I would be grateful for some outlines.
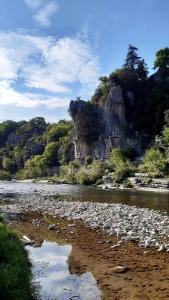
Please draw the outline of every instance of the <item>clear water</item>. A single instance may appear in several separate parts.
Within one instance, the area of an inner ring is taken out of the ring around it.
[[[69,270],[69,264],[68,260],[72,250],[72,245],[63,244],[61,245],[55,242],[44,241],[40,247],[27,246],[26,247],[29,252],[29,256],[33,266],[32,270],[33,276],[33,281],[34,285],[38,287],[37,290],[38,299],[43,300],[66,300],[70,299],[83,300],[101,300],[101,292],[97,286],[97,283],[91,272],[87,272],[79,276],[76,274],[71,274]]]
[[[125,191],[115,190],[110,191],[106,190],[100,190],[95,188],[75,185],[67,185],[63,184],[61,185],[39,184],[35,183],[5,182],[0,182],[0,195],[8,195],[15,200],[15,194],[19,193],[24,194],[39,193],[43,195],[52,195],[61,196],[66,199],[70,200],[79,201],[93,201],[98,202],[117,203],[121,203],[129,205],[135,205],[139,207],[144,207],[167,211],[169,214],[169,193],[162,193],[148,192],[129,190]]]

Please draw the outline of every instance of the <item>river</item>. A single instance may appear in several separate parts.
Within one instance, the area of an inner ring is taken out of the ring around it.
[[[64,237],[65,224],[61,225],[61,237],[53,231],[45,230],[40,230],[41,224],[38,228],[34,224],[18,222],[15,227],[19,233],[26,235],[35,241],[34,245],[26,246],[32,265],[33,284],[37,287],[37,298],[40,300],[65,300],[69,299],[86,300],[98,300],[102,299],[102,289],[104,286],[104,293],[110,293],[107,288],[109,280],[112,276],[107,275],[111,266],[110,261],[114,255],[110,254],[110,258],[107,257],[109,265],[104,271],[104,265],[99,267],[99,261],[97,264],[97,254],[95,260],[92,258],[93,250],[88,253],[88,249],[91,245],[91,241],[93,241],[93,248],[96,249],[100,243],[100,239],[94,243],[95,236],[90,239],[90,231],[87,232],[83,239],[77,234],[78,230],[67,225],[68,235]],[[43,183],[21,182],[0,182],[0,204],[9,203],[17,201],[17,195],[34,195],[38,194],[50,198],[50,196],[71,201],[82,201],[112,203],[120,203],[133,206],[148,208],[165,211],[169,214],[169,193],[163,193],[147,192],[131,190],[101,190],[96,188],[83,186],[62,184],[58,185]],[[109,287],[113,285],[114,293],[120,292],[121,286],[118,290],[117,287],[118,284],[124,286],[122,292],[126,290],[126,282],[122,283],[121,281],[115,282],[122,279],[114,277],[114,283],[110,280]],[[101,278],[106,278],[106,283],[100,287],[97,283],[99,276],[103,269],[105,274]],[[135,274],[135,281],[129,292],[133,291],[133,286],[137,287],[138,281],[140,285],[140,271],[138,271],[138,280]],[[74,240],[69,239],[70,233],[75,235]],[[134,261],[135,255],[135,251],[133,256],[131,256],[130,262]],[[135,267],[140,259],[140,253],[135,263]],[[117,299],[108,296],[103,299]],[[104,253],[105,242],[104,240],[103,253]],[[150,292],[154,295],[154,289]],[[147,257],[147,264],[149,264],[149,260]],[[145,286],[144,277],[142,281]],[[83,249],[81,254],[81,244]],[[122,260],[120,254],[120,262]],[[86,240],[89,236],[89,241]],[[127,262],[129,262],[127,255]],[[101,254],[101,257],[105,255]],[[129,279],[126,280],[130,280],[130,272]]]
[[[52,184],[41,183],[23,182],[0,182],[0,195],[3,194],[3,195],[7,194],[13,196],[16,194],[27,194],[36,193],[44,195],[55,195],[56,197],[60,196],[66,199],[77,201],[87,201],[113,203],[120,203],[128,205],[134,205],[140,207],[151,208],[157,210],[167,211],[169,214],[169,193],[162,193],[142,191],[130,190],[103,190],[91,187],[82,186],[76,185],[68,185],[64,184],[60,185]]]

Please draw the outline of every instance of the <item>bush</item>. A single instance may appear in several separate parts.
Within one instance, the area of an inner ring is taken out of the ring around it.
[[[9,172],[2,170],[0,170],[0,180],[11,180],[11,174],[10,176]]]
[[[89,178],[87,173],[85,169],[80,169],[78,173],[77,172],[75,179],[76,177],[76,182],[82,185],[85,184],[85,185],[89,184]]]
[[[125,164],[124,165],[116,169],[116,171],[112,173],[112,179],[113,179],[115,183],[122,183],[133,171],[133,167],[129,165]]]
[[[103,175],[104,168],[103,167],[102,163],[99,161],[94,160],[93,163],[87,166],[86,165],[80,168],[79,172],[76,175],[76,179],[77,183],[82,184],[92,184],[96,183],[98,179],[100,179]]]
[[[2,161],[2,165],[4,170],[9,172],[12,173],[14,172],[16,167],[15,163],[12,159],[8,157],[4,157]]]
[[[44,152],[44,157],[48,159],[48,162],[49,160],[52,164],[57,163],[58,159],[58,153],[59,147],[59,143],[55,142],[52,142],[48,144],[47,145]]]
[[[124,187],[127,188],[133,188],[133,184],[129,181],[131,180],[126,180],[125,184],[124,182]]]
[[[167,169],[168,165],[164,156],[160,151],[160,150],[154,147],[152,147],[152,148],[146,151],[144,158],[144,162],[143,169],[148,173],[153,176],[163,176],[167,171]]]
[[[122,149],[118,148],[114,148],[111,153],[110,158],[110,162],[111,162],[114,169],[114,172],[112,173],[112,177],[115,183],[120,183],[125,180],[126,177],[130,176],[131,172],[135,171],[134,170],[134,168],[132,164],[124,157],[124,153]]]

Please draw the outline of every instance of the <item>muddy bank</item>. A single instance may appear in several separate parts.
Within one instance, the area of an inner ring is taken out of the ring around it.
[[[80,221],[68,221],[65,219],[60,219],[45,215],[28,214],[30,215],[22,215],[22,220],[15,222],[12,226],[19,232],[27,235],[37,243],[41,243],[44,240],[56,241],[62,243],[71,243],[72,249],[68,259],[69,269],[72,274],[82,274],[86,272],[92,272],[97,281],[97,283],[102,292],[102,299],[107,300],[136,300],[140,299],[144,300],[148,299],[161,300],[165,300],[169,299],[169,254],[158,252],[153,249],[140,249],[135,242],[121,243],[118,248],[114,247],[119,242],[118,238],[106,234],[97,229],[92,230],[86,226]],[[124,267],[119,273],[118,266]]]

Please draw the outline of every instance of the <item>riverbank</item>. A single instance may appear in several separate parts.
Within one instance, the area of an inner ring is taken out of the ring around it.
[[[50,216],[34,213],[22,214],[20,220],[13,223],[13,227],[20,233],[28,236],[38,244],[41,244],[43,240],[54,241],[60,244],[72,245],[72,249],[68,259],[68,264],[70,273],[80,275],[90,272],[93,274],[102,293],[102,300],[140,300],[138,299],[147,300],[153,299],[156,300],[167,300],[169,297],[169,270],[167,266],[169,265],[169,257],[167,253],[163,252],[159,252],[154,249],[149,249],[139,248],[136,243],[131,242],[125,243],[119,243],[120,239],[115,236],[111,236],[98,229],[92,229],[85,225],[80,221],[69,221],[64,218],[54,218]],[[118,244],[118,247],[113,247]]]
[[[169,297],[168,280],[169,276],[168,263],[168,253],[169,243],[168,239],[169,231],[169,217],[166,212],[161,212],[146,208],[141,208],[134,206],[130,206],[117,203],[113,204],[107,202],[111,197],[111,192],[73,186],[60,185],[56,186],[52,185],[27,183],[26,185],[15,183],[1,187],[1,212],[5,215],[13,227],[17,217],[22,221],[14,228],[26,235],[31,239],[36,240],[36,233],[41,241],[52,237],[57,240],[63,238],[66,242],[71,243],[73,248],[71,258],[69,264],[71,272],[81,272],[91,270],[98,282],[99,286],[104,293],[105,300],[133,299],[138,300],[133,293],[139,293],[140,289],[144,291],[147,296],[143,299],[167,300]],[[143,194],[133,194],[133,198],[140,204],[140,199],[144,198]],[[93,202],[92,199],[98,200],[96,196],[97,193],[100,200],[108,203]],[[80,198],[82,202],[72,200],[74,195],[76,199]],[[153,194],[150,194],[149,202],[152,203]],[[118,272],[124,269],[124,273],[116,273],[114,267]],[[119,191],[115,197],[120,198]],[[128,195],[126,190],[122,195]],[[163,195],[162,198],[160,202],[163,203]],[[90,202],[83,199],[90,199]],[[33,216],[29,219],[29,215]]]
[[[123,184],[118,185],[114,185],[114,184],[109,182],[97,185],[88,185],[88,187],[94,187],[101,190],[117,190],[122,191],[120,190],[127,191],[142,191],[147,192],[162,193],[169,194],[169,188],[167,185],[169,185],[169,181],[168,180],[164,180],[168,183],[165,185],[165,187],[161,185],[160,180],[160,179],[158,180],[159,184],[158,184],[156,179],[152,180],[152,184],[155,180],[156,183],[156,186],[153,187],[151,184],[133,184],[132,180],[134,179],[130,177],[132,185],[131,186],[127,186]],[[33,179],[17,180],[13,179],[10,181],[4,181],[0,180],[0,182],[22,183],[24,184],[29,183],[27,184],[35,183],[40,184],[59,185],[68,184],[66,185],[71,185],[73,184],[69,182],[65,180],[59,180],[55,181],[50,179],[51,178],[45,178],[43,179]],[[161,179],[162,183],[163,181],[163,179]],[[74,185],[78,186],[79,185],[75,184]]]
[[[29,261],[27,252],[24,248],[24,246],[19,238],[13,230],[4,225],[5,224],[0,223],[0,295],[1,299],[16,300],[33,300],[31,285],[31,266]]]
[[[130,206],[122,204],[115,204],[91,202],[83,202],[67,200],[60,196],[56,197],[50,196],[50,197],[32,193],[31,195],[17,195],[17,202],[12,199],[10,203],[10,195],[8,201],[8,205],[3,205],[3,211],[10,214],[37,212],[45,213],[55,217],[67,218],[69,220],[80,220],[93,229],[99,229],[110,235],[114,235],[120,238],[122,242],[126,242],[131,241],[136,242],[139,246],[141,248],[153,247],[160,251],[165,251],[169,252],[169,217],[166,212],[160,212],[146,208],[139,208],[135,206]]]

